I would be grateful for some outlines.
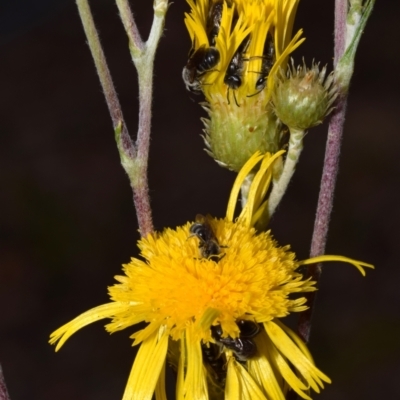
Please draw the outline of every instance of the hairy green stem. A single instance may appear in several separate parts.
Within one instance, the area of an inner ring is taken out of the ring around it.
[[[136,49],[139,53],[144,51],[144,44],[142,40],[131,11],[128,0],[116,0],[116,3],[119,10],[121,19],[130,42],[130,49]]]
[[[131,56],[138,73],[139,91],[139,118],[137,138],[136,142],[137,154],[136,160],[130,167],[126,168],[129,177],[134,191],[134,196],[136,208],[138,215],[143,216],[141,231],[142,237],[153,231],[153,226],[151,216],[151,211],[148,192],[148,184],[147,175],[148,161],[151,127],[151,113],[153,85],[153,80],[154,60],[157,47],[163,31],[165,21],[165,17],[168,7],[168,0],[155,0],[153,5],[154,9],[154,16],[152,26],[148,39],[144,44],[141,40],[131,11],[127,0],[116,0],[122,22],[125,28],[129,41]]]
[[[289,145],[287,155],[284,164],[282,172],[280,174],[278,179],[274,180],[273,188],[269,197],[268,204],[268,210],[269,218],[272,216],[281,200],[295,171],[296,166],[303,148],[303,140],[305,133],[303,130],[298,130],[291,128],[290,133]]]
[[[122,136],[124,137],[126,150],[133,158],[135,155],[135,149],[128,132],[124,120],[121,107],[118,98],[105,57],[95,25],[88,1],[89,0],[76,0],[76,2],[84,30],[100,81],[113,124],[114,130],[118,126],[122,125]]]
[[[123,118],[122,110],[111,77],[89,6],[88,0],[76,0],[80,16],[101,84],[113,123],[116,141],[122,165],[128,175],[133,192],[133,196],[141,235],[146,236],[153,231],[152,215],[148,190],[147,170],[150,139],[152,90],[153,70],[155,53],[159,40],[162,35],[166,12],[168,8],[168,0],[154,0],[154,20],[147,43],[142,41],[127,0],[116,0],[120,15],[129,40],[129,47],[133,61],[138,72],[139,88],[139,123],[136,143],[132,141]]]

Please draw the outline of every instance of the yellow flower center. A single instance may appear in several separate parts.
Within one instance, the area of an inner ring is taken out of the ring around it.
[[[148,263],[135,259],[124,267],[127,277],[116,277],[122,283],[109,288],[113,301],[126,301],[127,292],[131,302],[142,305],[148,323],[166,324],[174,340],[180,338],[183,331],[193,322],[200,322],[209,309],[215,310],[217,317],[197,333],[205,342],[210,339],[210,324],[220,323],[226,336],[237,337],[239,331],[235,321],[239,318],[251,319],[257,322],[265,322],[277,317],[285,317],[289,312],[303,310],[304,298],[294,300],[289,298],[289,293],[314,290],[313,282],[301,281],[302,276],[294,270],[298,267],[294,253],[290,252],[288,247],[278,247],[269,232],[257,234],[255,229],[239,222],[232,222],[225,219],[210,219],[210,224],[220,245],[220,257],[202,258],[199,238],[190,234],[190,223],[175,230],[168,229],[156,237],[152,236],[140,242],[141,254]]]

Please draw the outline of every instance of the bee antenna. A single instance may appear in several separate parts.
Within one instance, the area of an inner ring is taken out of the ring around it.
[[[245,96],[248,97],[252,97],[260,93],[263,89],[253,94]]]

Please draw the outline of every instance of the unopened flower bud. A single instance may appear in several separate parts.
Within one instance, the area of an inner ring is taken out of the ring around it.
[[[210,119],[203,118],[203,122],[205,126],[204,133],[205,131],[204,139],[207,147],[206,151],[211,156],[222,166],[238,172],[247,160],[257,151],[274,153],[279,150],[279,143],[281,132],[281,124],[277,119],[270,107],[263,106],[262,102],[255,98],[242,98],[242,105],[239,107],[234,104],[227,105],[223,100],[220,103],[214,102],[213,107],[203,104],[203,106],[208,112]],[[263,96],[259,94],[259,100]]]
[[[280,120],[291,129],[301,130],[305,130],[322,123],[324,118],[333,110],[332,105],[337,96],[336,88],[333,83],[333,74],[330,74],[325,80],[326,70],[326,65],[320,72],[318,64],[313,63],[310,70],[304,64],[295,68],[292,61],[292,68],[288,68],[287,74],[282,72],[276,81],[272,96],[275,112]]]

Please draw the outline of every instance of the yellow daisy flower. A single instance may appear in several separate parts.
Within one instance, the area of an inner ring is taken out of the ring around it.
[[[293,23],[299,0],[187,0],[191,8],[191,12],[185,15],[185,22],[193,44],[188,62],[183,71],[183,77],[188,89],[196,92],[200,91],[204,93],[207,103],[202,104],[211,118],[204,120],[208,151],[220,164],[233,170],[238,171],[255,151],[274,152],[278,151],[282,132],[281,126],[270,105],[270,100],[277,74],[281,69],[285,70],[289,54],[295,50],[304,40],[300,38],[303,30],[299,30],[292,38]]]
[[[280,247],[269,232],[257,232],[255,226],[267,205],[266,196],[271,180],[273,164],[282,152],[274,155],[255,153],[239,173],[232,189],[225,218],[197,217],[195,222],[149,235],[138,242],[142,259],[133,258],[129,264],[124,265],[124,275],[116,276],[118,283],[109,288],[111,302],[91,309],[52,333],[50,343],[57,343],[57,351],[73,333],[87,325],[104,318],[113,319],[105,328],[111,333],[130,327],[141,322],[146,322],[147,326],[133,334],[134,345],[140,345],[125,390],[123,400],[151,400],[154,392],[157,400],[165,400],[165,367],[168,362],[177,373],[176,399],[246,399],[283,400],[289,387],[305,399],[310,399],[310,388],[317,392],[329,378],[316,367],[306,346],[299,337],[279,320],[292,312],[300,312],[306,309],[306,299],[298,294],[316,290],[314,282],[304,278],[298,270],[300,266],[325,261],[343,261],[353,264],[364,275],[364,267],[374,268],[369,264],[338,256],[322,256],[298,262],[288,246]],[[247,202],[236,219],[234,215],[241,185],[248,174],[257,167],[259,168],[251,184]]]

